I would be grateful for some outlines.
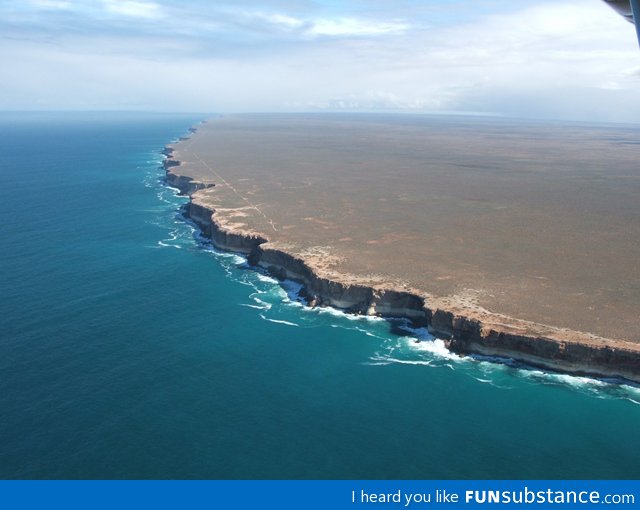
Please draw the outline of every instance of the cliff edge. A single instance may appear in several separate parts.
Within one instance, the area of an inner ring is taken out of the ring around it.
[[[425,326],[437,337],[443,339],[451,351],[463,354],[476,354],[514,359],[530,365],[568,373],[611,378],[621,378],[640,383],[640,345],[634,342],[608,338],[567,328],[554,327],[489,311],[474,303],[443,298],[406,285],[397,288],[383,280],[359,277],[338,271],[326,262],[328,255],[317,251],[292,249],[285,243],[271,240],[268,232],[270,228],[266,219],[264,228],[251,228],[242,218],[245,214],[240,208],[226,209],[213,207],[211,197],[218,193],[217,184],[228,184],[222,176],[217,176],[213,170],[211,180],[188,175],[189,169],[184,167],[176,149],[188,151],[189,137],[184,137],[178,143],[166,146],[164,165],[167,183],[191,198],[185,213],[218,248],[245,254],[251,264],[262,267],[279,279],[290,279],[301,283],[310,306],[332,306],[351,313],[394,318],[407,318],[416,325]],[[245,206],[254,209],[267,218],[257,205]],[[208,163],[198,158],[204,166]]]

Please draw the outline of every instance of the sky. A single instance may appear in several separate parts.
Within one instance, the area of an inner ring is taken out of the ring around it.
[[[272,0],[0,0],[0,58],[4,64],[0,81],[0,110],[126,110],[198,112],[336,112],[472,113],[515,117],[640,123],[640,49],[632,26],[600,0]]]

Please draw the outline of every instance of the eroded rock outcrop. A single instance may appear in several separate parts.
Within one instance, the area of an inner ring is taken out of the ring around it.
[[[208,188],[213,186],[213,184],[206,184],[195,180],[188,176],[182,175],[170,170],[180,166],[180,162],[171,158],[173,152],[173,148],[165,148],[162,153],[167,157],[163,162],[163,166],[166,172],[166,180],[169,185],[180,190],[181,195],[190,196],[198,190]]]

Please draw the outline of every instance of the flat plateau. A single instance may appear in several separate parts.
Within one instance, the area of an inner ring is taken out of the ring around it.
[[[189,137],[167,147],[167,180],[191,196],[190,215],[221,248],[243,252],[278,276],[297,279],[304,283],[312,303],[335,306],[357,312],[407,318],[427,324],[435,334],[446,339],[453,350],[511,357],[537,365],[571,372],[640,379],[640,130],[632,127],[549,124],[499,119],[384,115],[265,115],[224,115],[197,126]]]

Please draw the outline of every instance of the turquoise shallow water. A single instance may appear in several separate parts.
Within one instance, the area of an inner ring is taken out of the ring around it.
[[[280,286],[270,278],[247,268],[243,258],[213,251],[180,216],[178,209],[186,201],[162,184],[160,149],[199,119],[195,116],[99,114],[0,114],[1,189],[0,270],[0,478],[640,478],[640,389],[452,356],[420,332],[397,337],[385,321],[348,317],[330,310],[310,310],[295,301],[295,285]]]

